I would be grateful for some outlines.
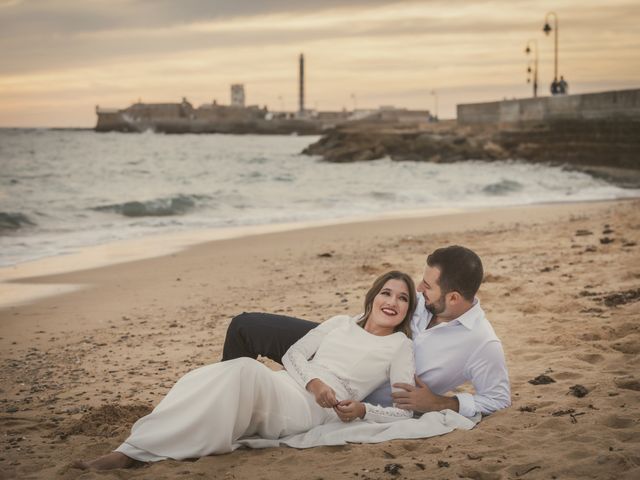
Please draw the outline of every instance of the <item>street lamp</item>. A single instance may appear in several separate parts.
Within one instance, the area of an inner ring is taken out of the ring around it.
[[[543,30],[547,36],[548,36],[551,31],[554,30],[554,82],[551,86],[557,85],[558,79],[558,36],[559,34],[558,17],[556,13],[552,11],[547,13],[545,17],[545,24]],[[552,28],[549,22],[549,17],[553,15],[554,21],[554,27]]]
[[[530,44],[534,46],[534,55],[533,78],[533,97],[535,98],[537,97],[538,77],[538,49],[537,40],[533,39],[529,39],[526,46],[525,52],[528,56],[531,52]],[[530,83],[531,80],[529,74],[532,74],[530,63],[527,69],[528,76],[527,77],[527,83]]]

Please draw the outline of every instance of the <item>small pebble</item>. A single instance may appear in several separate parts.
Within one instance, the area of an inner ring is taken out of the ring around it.
[[[571,394],[579,398],[581,398],[585,396],[589,393],[588,389],[582,385],[576,384],[578,385],[571,386],[569,389]]]
[[[528,381],[528,383],[535,385],[541,385],[546,384],[555,383],[554,379],[546,375],[543,374],[533,379]]]

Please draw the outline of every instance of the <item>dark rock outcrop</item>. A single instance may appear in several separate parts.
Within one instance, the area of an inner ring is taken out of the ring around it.
[[[332,162],[347,162],[373,160],[388,156],[395,160],[409,160],[439,162],[452,162],[472,159],[491,160],[508,158],[508,153],[492,141],[486,132],[478,131],[472,135],[469,128],[438,128],[434,126],[431,130],[418,129],[411,131],[367,126],[351,127],[337,128],[328,132],[317,142],[306,148],[303,153],[311,155],[321,155],[326,160]]]
[[[482,160],[486,161],[512,159],[555,164],[564,164],[587,171],[591,169],[603,176],[616,176],[605,169],[633,171],[640,176],[640,122],[629,120],[564,120],[543,123],[488,127],[459,126],[454,122],[420,126],[409,130],[396,128],[392,125],[385,126],[365,124],[339,127],[329,131],[318,141],[305,149],[303,153],[311,155],[320,155],[328,162],[347,162],[371,160],[386,157],[399,161],[406,160],[437,162],[453,162],[465,160]]]

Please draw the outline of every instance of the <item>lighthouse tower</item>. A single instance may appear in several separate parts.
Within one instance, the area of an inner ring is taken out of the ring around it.
[[[299,113],[298,111],[299,116],[303,116],[305,114],[304,99],[304,55],[300,53],[299,60]]]

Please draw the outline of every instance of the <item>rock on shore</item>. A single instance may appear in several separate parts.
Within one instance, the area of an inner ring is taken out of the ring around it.
[[[640,181],[640,122],[611,120],[605,121],[586,121],[565,120],[545,123],[488,127],[460,126],[454,121],[403,127],[399,125],[362,123],[339,127],[326,132],[320,140],[306,148],[303,153],[311,155],[320,155],[328,162],[347,162],[373,160],[385,157],[400,161],[405,160],[436,162],[453,162],[467,160],[482,160],[487,161],[513,159],[558,164],[566,164],[579,169],[589,169],[591,173],[617,176],[626,179],[630,170],[635,183]]]
[[[306,148],[303,153],[311,155],[321,155],[327,161],[340,163],[345,162],[373,160],[389,156],[394,160],[409,160],[439,162],[451,162],[469,159],[501,159],[508,158],[508,153],[492,142],[492,134],[490,130],[462,128],[451,122],[420,125],[405,128],[397,125],[363,124],[351,124],[328,131],[320,140]]]

